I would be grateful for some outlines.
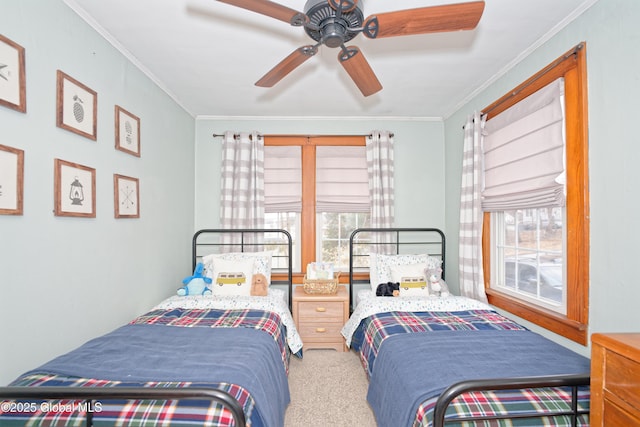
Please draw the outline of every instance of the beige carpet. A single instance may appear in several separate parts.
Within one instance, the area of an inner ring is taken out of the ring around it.
[[[366,400],[366,395],[368,384],[365,373],[356,354],[352,352],[339,353],[333,350],[306,350],[302,361],[292,355],[290,365],[289,382],[291,397],[291,402],[285,415],[285,427],[325,427],[329,426],[342,427],[376,427],[373,414]]]

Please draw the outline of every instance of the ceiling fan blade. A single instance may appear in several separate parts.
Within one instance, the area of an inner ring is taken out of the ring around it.
[[[474,2],[460,3],[404,10],[373,15],[367,18],[364,25],[363,34],[369,38],[377,38],[420,34],[475,29],[482,15],[485,5],[485,1],[476,1]]]
[[[301,26],[308,21],[308,17],[304,14],[298,11],[268,0],[218,0],[218,1],[242,8],[248,10],[274,18],[296,26]]]
[[[288,74],[307,60],[316,54],[317,50],[316,46],[307,45],[297,49],[288,56],[273,68],[258,81],[254,84],[257,86],[262,87],[272,87]]]
[[[365,97],[373,94],[381,90],[382,86],[363,54],[356,46],[350,46],[343,49],[338,56],[340,62]]]

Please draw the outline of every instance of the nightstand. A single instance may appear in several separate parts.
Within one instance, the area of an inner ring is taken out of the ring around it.
[[[308,294],[304,292],[302,284],[294,289],[292,301],[293,318],[303,342],[304,349],[330,348],[342,352],[347,350],[341,331],[349,316],[349,296],[345,285],[339,285],[336,294]]]

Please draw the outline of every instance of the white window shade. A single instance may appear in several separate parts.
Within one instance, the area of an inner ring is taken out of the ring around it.
[[[302,208],[302,183],[301,160],[301,147],[297,146],[264,146],[264,182],[265,204],[265,212],[301,212]]]
[[[482,205],[484,211],[495,211],[556,206],[565,206],[565,194],[564,89],[564,79],[561,78],[548,85],[486,122],[483,144],[484,161],[484,185]]]
[[[369,187],[365,146],[317,146],[316,151],[316,212],[370,212],[370,206]]]

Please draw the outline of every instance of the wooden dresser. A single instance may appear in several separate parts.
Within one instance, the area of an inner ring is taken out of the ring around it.
[[[329,295],[319,294],[309,294],[305,293],[302,286],[297,286],[293,293],[292,305],[294,321],[303,342],[303,349],[326,348],[331,348],[341,352],[346,350],[345,341],[340,331],[348,319],[349,313],[349,296],[345,285],[339,285],[336,294]]]
[[[590,420],[592,426],[640,426],[640,333],[623,333],[601,334],[592,334],[591,385],[591,411]]]

